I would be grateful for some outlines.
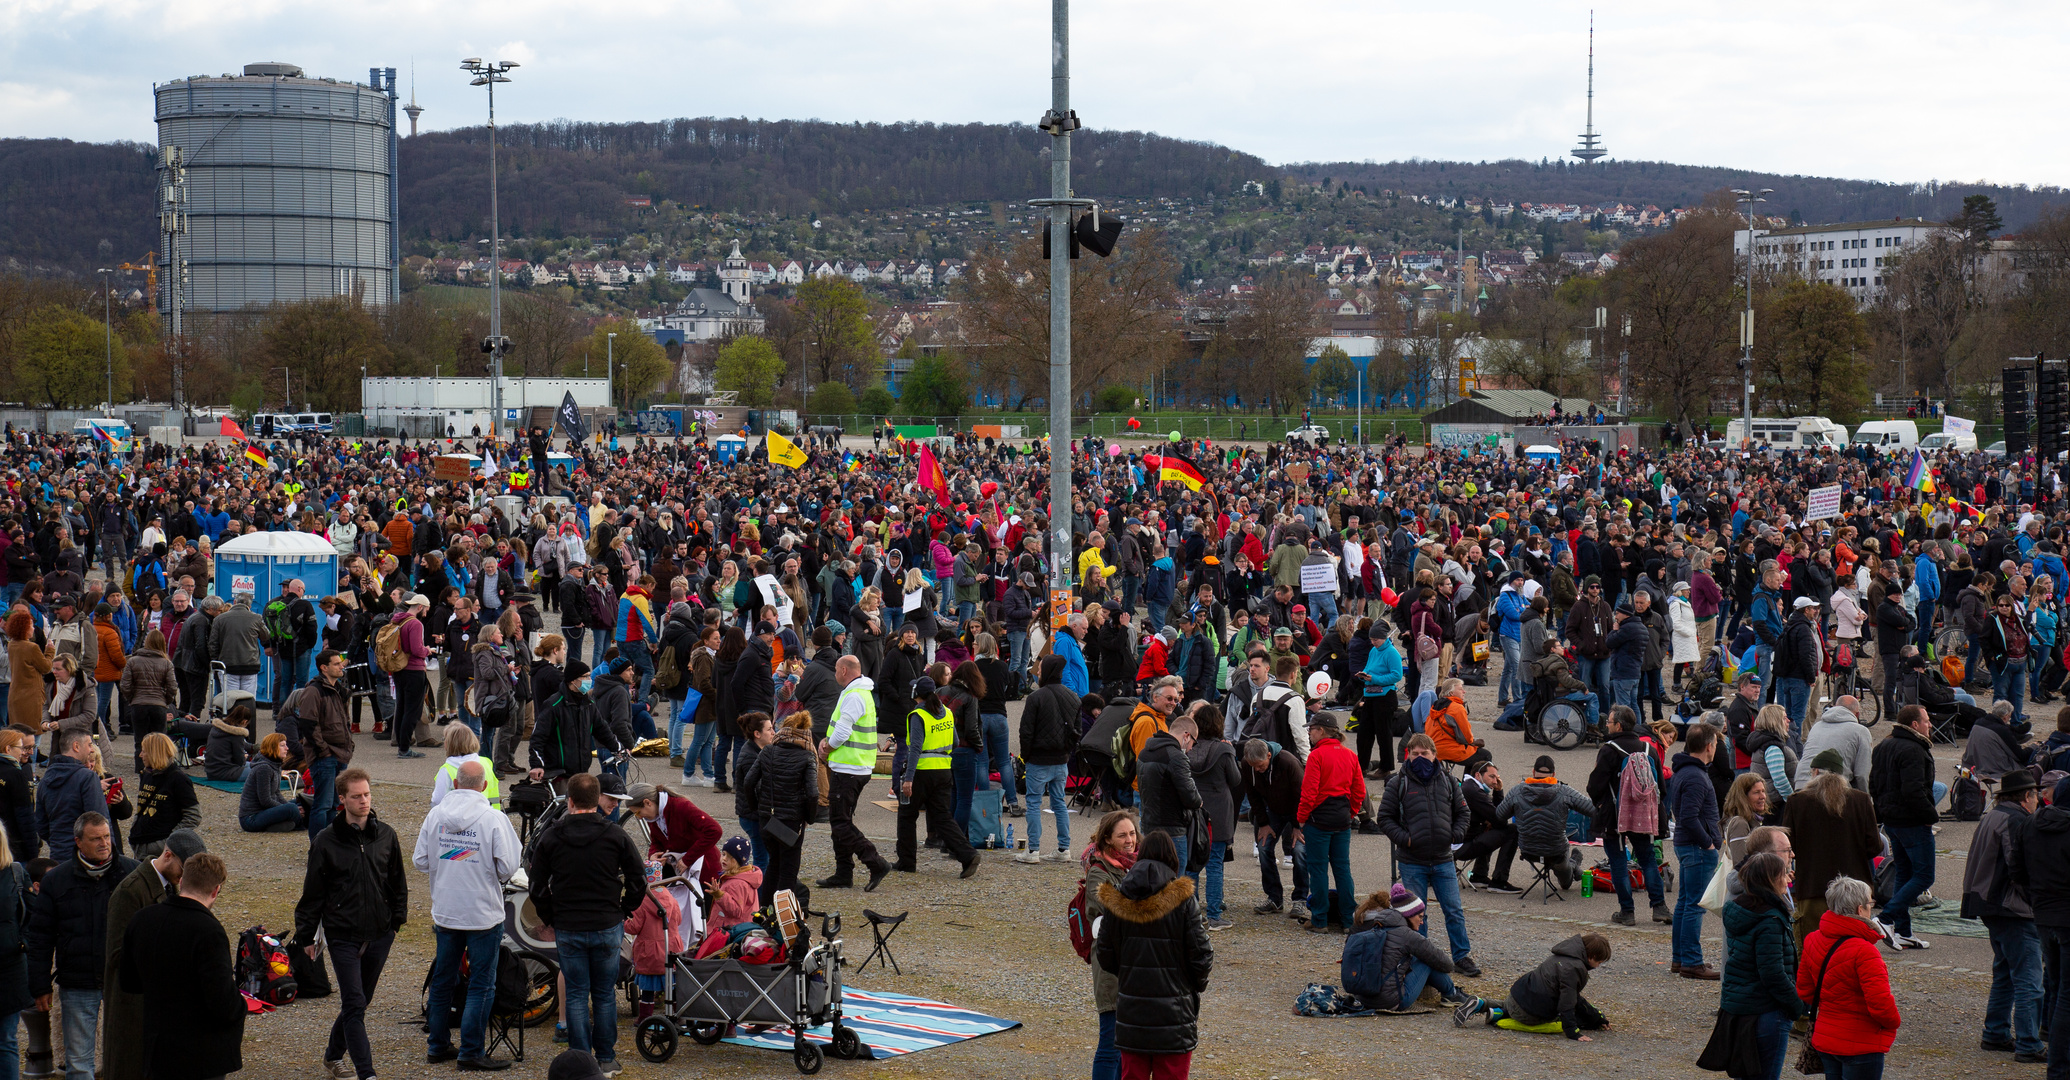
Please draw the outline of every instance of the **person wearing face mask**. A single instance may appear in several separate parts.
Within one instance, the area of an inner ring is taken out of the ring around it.
[[[563,686],[547,701],[545,718],[536,724],[530,744],[532,767],[528,774],[533,781],[550,780],[557,791],[564,789],[567,777],[588,772],[593,749],[622,750],[617,738],[590,697],[593,682],[589,666],[571,658],[566,665]]]

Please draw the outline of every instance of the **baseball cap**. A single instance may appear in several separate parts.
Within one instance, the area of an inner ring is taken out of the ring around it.
[[[1793,608],[1799,610],[1809,607],[1815,608],[1820,606],[1819,602],[1814,598],[1807,596],[1800,596],[1794,601]]]

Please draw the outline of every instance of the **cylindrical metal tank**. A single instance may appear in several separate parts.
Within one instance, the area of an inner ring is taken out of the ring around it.
[[[177,237],[180,255],[187,267],[182,306],[186,312],[216,312],[362,292],[367,305],[385,305],[397,285],[394,220],[394,103],[392,85],[386,88],[308,76],[291,63],[247,64],[242,75],[194,76],[154,86],[161,164],[168,148],[179,147],[185,168],[185,232]],[[160,236],[161,311],[171,308],[171,242]],[[169,206],[171,177],[160,167],[160,210]]]

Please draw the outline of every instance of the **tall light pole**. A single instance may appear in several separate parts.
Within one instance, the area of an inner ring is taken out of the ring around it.
[[[104,416],[112,414],[112,308],[110,276],[114,271],[108,268],[102,268],[95,271],[103,277],[104,305],[104,324],[107,383],[108,391],[107,404],[102,412]]]
[[[616,407],[613,392],[613,369],[615,340],[616,332],[607,332],[607,403],[613,408],[615,426]]]
[[[1753,330],[1754,326],[1753,291],[1755,233],[1753,210],[1754,204],[1765,202],[1765,196],[1774,190],[1764,188],[1757,191],[1746,189],[1732,189],[1737,203],[1746,206],[1748,229],[1746,295],[1746,304],[1741,323],[1741,343],[1743,354],[1740,364],[1743,398],[1743,442],[1750,445],[1752,438],[1752,411],[1751,407]]]
[[[1052,137],[1050,198],[1031,200],[1031,204],[1049,209],[1050,289],[1050,376],[1048,397],[1050,416],[1050,549],[1049,586],[1051,599],[1064,598],[1064,610],[1067,614],[1072,584],[1071,374],[1070,263],[1073,207],[1092,207],[1092,200],[1075,198],[1071,186],[1070,158],[1071,132],[1081,126],[1069,102],[1069,0],[1052,0],[1052,104],[1037,125]],[[1052,626],[1060,612],[1052,608]]]
[[[807,367],[805,349],[801,347],[801,376],[800,387],[801,401],[799,421],[801,427],[806,424],[808,416],[809,394],[809,368]],[[820,345],[816,340],[804,343],[805,347],[817,349]]]
[[[502,362],[509,345],[501,333],[500,283],[500,229],[497,200],[496,132],[494,113],[494,85],[511,81],[505,73],[521,65],[508,61],[485,62],[479,58],[469,58],[461,62],[461,69],[476,75],[469,85],[488,87],[488,126],[490,141],[490,192],[492,235],[490,239],[491,277],[491,305],[488,350],[491,357],[491,439],[499,438],[502,415]]]

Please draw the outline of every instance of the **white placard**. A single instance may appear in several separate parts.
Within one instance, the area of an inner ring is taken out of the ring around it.
[[[1334,564],[1329,562],[1303,563],[1300,569],[1301,591],[1306,594],[1319,593],[1335,594],[1338,590],[1336,568]]]
[[[922,590],[916,590],[904,594],[902,611],[909,613],[917,610],[922,606],[924,595]]]
[[[763,596],[763,603],[769,606],[776,607],[787,601],[787,595],[782,589],[777,577],[767,574],[757,576],[753,580]]]
[[[1803,520],[1808,522],[1840,517],[1841,497],[1841,487],[1837,485],[1813,489],[1809,494],[1807,502],[1807,510]]]
[[[1975,434],[1975,421],[1950,415],[1943,415],[1943,431],[1947,433],[1958,433]]]

